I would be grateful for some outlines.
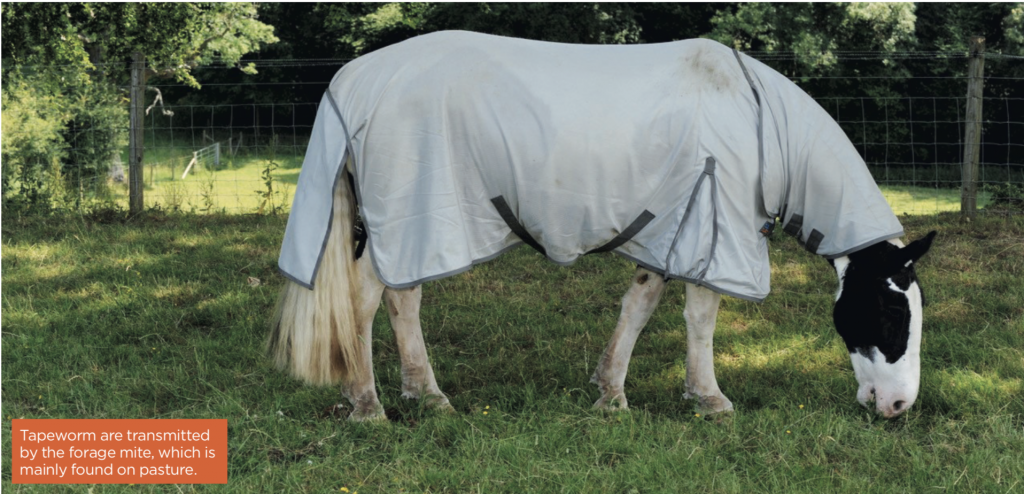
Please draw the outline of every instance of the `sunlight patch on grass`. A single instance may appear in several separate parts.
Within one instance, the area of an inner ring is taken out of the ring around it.
[[[1008,399],[1019,394],[1022,388],[1022,378],[1008,378],[1002,377],[993,372],[979,373],[969,369],[953,369],[951,370],[942,370],[940,374],[944,392],[955,396],[961,399],[969,399],[974,402],[985,403],[994,400],[1000,401]]]
[[[22,246],[12,245],[5,245],[3,249],[3,258],[13,257],[17,257],[20,263],[22,261],[37,263],[46,263],[54,253],[55,247],[51,244],[39,244]]]
[[[798,284],[803,285],[809,283],[811,280],[808,270],[809,266],[805,263],[800,263],[792,260],[782,263],[771,263],[771,274],[773,281],[777,280],[781,281],[783,280],[788,284]]]
[[[898,215],[910,214],[915,215],[932,214],[949,211],[960,211],[960,189],[934,188],[892,185],[881,185],[879,188],[893,210]],[[990,193],[983,191],[978,191],[978,208],[983,208],[989,201]]]
[[[925,308],[925,319],[934,320],[939,318],[953,322],[963,322],[969,317],[973,309],[963,298],[951,298],[943,300],[939,300]]]
[[[145,175],[146,189],[144,193],[147,206],[158,206],[164,209],[200,212],[221,211],[250,213],[256,212],[262,201],[266,186],[261,175],[271,159],[266,155],[240,156],[233,159],[224,158],[221,167],[215,170],[194,167],[186,178],[181,178],[186,160],[158,155],[147,158],[147,162],[158,162],[155,166],[147,165]],[[958,211],[960,207],[960,190],[956,189],[894,185],[881,185],[880,189],[896,214],[927,215],[948,211]],[[282,155],[276,161],[279,167],[272,172],[274,187],[273,204],[286,212],[290,209],[302,160],[302,155]],[[127,185],[116,184],[111,187],[114,202],[127,207]],[[978,208],[988,205],[990,194],[979,190]]]
[[[218,212],[222,211],[248,213],[255,213],[263,201],[266,185],[261,175],[269,163],[269,159],[260,157],[223,160],[221,167],[215,170],[194,167],[185,178],[180,178],[185,166],[178,165],[174,167],[164,164],[154,167],[146,166],[144,199],[147,206],[170,210],[177,210],[189,212]],[[282,158],[277,160],[278,168],[272,171],[274,191],[271,205],[285,211],[290,208],[297,178],[297,170],[284,167],[295,158]],[[128,202],[127,185],[115,185],[112,189],[114,203],[127,207]]]

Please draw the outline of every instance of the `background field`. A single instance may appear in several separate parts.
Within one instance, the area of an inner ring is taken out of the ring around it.
[[[127,222],[116,212],[73,218],[3,218],[3,450],[10,451],[10,418],[227,418],[229,422],[229,484],[225,486],[94,486],[89,492],[177,492],[181,490],[338,492],[342,487],[361,492],[1011,492],[1024,489],[1024,351],[1024,218],[983,217],[969,225],[950,215],[902,218],[912,238],[936,228],[941,235],[919,269],[927,299],[921,398],[905,416],[889,422],[873,417],[854,400],[856,383],[842,342],[832,327],[830,307],[836,283],[828,265],[782,234],[772,241],[773,294],[761,305],[724,297],[716,337],[716,367],[721,386],[738,411],[726,417],[695,417],[693,401],[683,400],[685,333],[681,283],[673,283],[637,345],[626,385],[632,412],[608,415],[590,410],[599,392],[587,381],[615,323],[632,265],[611,255],[590,256],[561,269],[523,248],[462,275],[426,285],[423,315],[427,343],[440,385],[459,413],[448,417],[401,399],[398,355],[386,316],[378,314],[374,339],[379,387],[389,424],[350,424],[330,408],[341,400],[336,389],[305,387],[271,368],[263,356],[264,326],[281,281],[274,264],[285,221],[283,216],[169,215],[153,212]],[[4,492],[82,492],[85,486],[12,486],[9,455],[2,455]]]
[[[265,210],[269,208],[289,209],[303,158],[302,154],[293,152],[273,153],[262,148],[261,152],[246,153],[235,158],[224,158],[219,168],[199,166],[193,168],[185,179],[181,177],[192,153],[171,153],[162,150],[147,160],[145,179],[145,205],[171,211],[202,212],[257,212],[262,204]],[[919,186],[882,184],[880,188],[897,215],[960,211],[960,190],[956,188],[942,188]],[[127,186],[123,184],[110,184],[111,203],[124,208],[128,206]],[[981,189],[978,200],[979,209],[989,204],[990,193]],[[268,189],[265,177],[268,167],[272,182],[269,201],[264,204]]]

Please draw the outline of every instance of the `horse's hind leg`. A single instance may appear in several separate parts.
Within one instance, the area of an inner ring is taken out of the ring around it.
[[[383,294],[387,307],[391,325],[395,333],[402,366],[402,397],[409,399],[423,399],[427,406],[444,410],[453,410],[448,399],[439,389],[429,362],[424,342],[420,318],[420,310],[422,294],[421,287],[417,286],[413,288],[399,290],[387,288]]]
[[[351,403],[354,408],[348,419],[355,421],[378,420],[385,418],[376,390],[372,362],[372,326],[374,315],[379,307],[384,286],[377,278],[374,272],[368,255],[364,255],[356,262],[361,290],[357,310],[356,318],[358,326],[359,344],[363,345],[364,356],[359,379],[343,386],[342,393]]]
[[[715,413],[733,411],[733,406],[729,399],[724,396],[719,387],[715,376],[713,364],[713,338],[721,296],[713,291],[687,283],[686,288],[686,305],[683,313],[687,323],[687,357],[686,390],[685,398],[695,398],[699,400],[699,409],[706,413]]]
[[[608,410],[627,410],[628,405],[623,388],[631,354],[637,338],[640,332],[657,306],[666,284],[662,277],[639,266],[630,287],[622,300],[622,307],[618,323],[593,376],[590,381],[600,386],[601,396],[593,407]]]

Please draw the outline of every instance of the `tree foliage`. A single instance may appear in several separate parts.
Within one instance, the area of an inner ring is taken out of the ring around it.
[[[28,203],[47,202],[54,192],[46,186],[55,182],[49,177],[59,166],[67,151],[62,132],[67,119],[62,112],[55,96],[39,90],[32,79],[19,78],[7,82],[2,93],[2,118],[0,122],[0,152],[2,156],[2,189],[5,202],[9,197],[18,196]]]
[[[854,113],[871,123],[846,130],[868,142],[910,141],[916,130],[909,121],[959,121],[961,109],[954,104],[927,110],[907,106],[906,95],[961,96],[965,82],[949,76],[964,76],[968,64],[961,58],[914,58],[905,54],[925,52],[965,53],[970,35],[985,35],[988,53],[1024,55],[1024,3],[752,3],[700,4],[586,3],[558,4],[530,3],[113,3],[5,3],[0,8],[3,32],[4,195],[10,185],[31,183],[18,177],[61,176],[72,183],[101,176],[112,153],[124,147],[125,133],[88,133],[84,128],[126,128],[124,97],[114,86],[125,83],[132,52],[144,53],[151,78],[171,78],[182,84],[165,90],[166,101],[195,104],[316,102],[323,88],[309,81],[328,81],[339,63],[268,64],[257,77],[251,74],[261,59],[349,59],[427,32],[455,29],[566,43],[652,43],[699,37],[711,38],[741,50],[783,55],[765,61],[816,97],[829,99],[829,111]],[[986,82],[986,94],[1017,97],[1024,88],[1007,76],[1024,77],[1024,64],[992,57],[986,63],[986,73],[997,76]],[[900,161],[899,153],[911,153],[912,159],[934,159],[939,149],[885,148],[886,161]],[[956,128],[943,135],[935,131],[934,140],[957,142]],[[911,118],[890,123],[890,116],[912,114]],[[275,115],[258,115],[246,117],[259,122]],[[201,89],[200,81],[220,83]],[[256,80],[275,85],[246,84]]]
[[[377,4],[332,4],[321,4],[318,10],[323,14],[325,31],[336,34],[342,52],[350,56],[356,56],[416,35],[441,30],[465,30],[532,39],[572,43],[635,43],[641,41],[637,13],[632,4],[591,4],[586,3],[564,4],[534,3],[399,3]]]
[[[741,50],[772,51],[791,51],[797,54],[801,63],[809,68],[831,67],[836,63],[835,51],[875,51],[888,52],[909,49],[913,43],[916,18],[913,4],[869,3],[837,3],[791,4],[748,3],[718,12],[713,18],[714,30],[710,33],[710,37]]]
[[[258,21],[257,6],[250,3],[5,3],[0,11],[4,35],[0,41],[4,57],[4,115],[3,175],[5,204],[12,184],[17,182],[22,197],[38,203],[55,199],[58,189],[79,188],[88,182],[90,191],[102,191],[103,179],[113,156],[125,147],[127,121],[126,100],[117,85],[126,81],[132,53],[141,52],[148,61],[147,76],[170,77],[196,88],[200,87],[192,72],[196,67],[216,61],[252,72],[251,67],[237,65],[243,56],[277,40],[271,26]],[[48,183],[58,176],[67,184]],[[8,119],[18,125],[7,126]]]
[[[191,72],[195,67],[215,61],[231,65],[238,63],[243,56],[278,40],[273,33],[273,27],[258,21],[257,4],[245,3],[47,3],[38,4],[19,3],[4,5],[2,21],[4,33],[2,44],[5,56],[16,63],[94,68],[93,64],[111,61],[118,63],[130,61],[134,52],[141,52],[146,58],[152,74],[175,77],[179,81],[199,87]]]

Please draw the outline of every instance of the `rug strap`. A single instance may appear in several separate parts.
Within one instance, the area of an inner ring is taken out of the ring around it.
[[[629,226],[618,235],[610,241],[602,246],[588,251],[584,255],[611,251],[621,246],[631,239],[645,227],[651,221],[655,218],[654,214],[645,209]]]
[[[515,235],[517,235],[522,241],[542,254],[546,256],[546,249],[536,241],[517,219],[503,196],[500,195],[491,199],[492,204],[494,205],[502,219],[503,219]]]
[[[361,217],[361,213],[357,202],[356,207],[355,219],[352,227],[355,244],[354,260],[360,259],[363,254],[367,241],[368,235],[364,224]],[[357,197],[354,175],[346,170],[345,173],[347,175],[348,183],[354,197]],[[344,170],[344,163],[341,168]]]
[[[712,238],[707,264],[696,279],[695,283],[700,285],[707,271],[717,245],[718,232],[717,225],[718,220],[717,213],[717,188],[714,173],[716,165],[716,161],[712,156],[705,159],[704,169],[698,178],[686,206],[686,208],[670,247],[664,264],[665,268],[664,277],[665,281],[669,281],[671,270],[671,261],[681,234],[692,211],[701,186],[706,177],[711,177],[712,225]]]

